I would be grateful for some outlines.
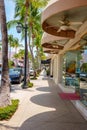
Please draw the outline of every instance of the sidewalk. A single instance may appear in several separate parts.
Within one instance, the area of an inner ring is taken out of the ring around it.
[[[66,100],[62,100],[57,93],[61,91],[55,84],[52,80],[52,79],[47,78],[43,78],[43,76],[41,76],[37,79],[39,80],[32,80],[31,82],[35,83],[33,88],[24,89],[20,89],[22,88],[16,86],[16,87],[11,93],[11,98],[18,99],[20,99],[20,103],[18,109],[11,119],[8,121],[0,121],[0,130],[87,130],[87,121],[83,119],[83,118],[80,114],[75,108],[70,101]]]

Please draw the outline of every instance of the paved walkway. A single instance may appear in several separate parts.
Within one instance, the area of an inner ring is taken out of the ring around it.
[[[25,89],[21,89],[20,87],[16,86],[15,87],[11,93],[11,97],[15,99],[20,99],[20,103],[18,109],[11,119],[8,121],[0,121],[0,130],[87,130],[87,121],[83,119],[83,118],[80,114],[75,108],[70,101],[66,100],[63,100],[59,97],[58,92],[60,92],[60,89],[56,86],[52,80],[52,79],[43,78],[41,75],[38,79],[39,80],[35,80],[31,81],[34,82],[34,86],[33,88]]]

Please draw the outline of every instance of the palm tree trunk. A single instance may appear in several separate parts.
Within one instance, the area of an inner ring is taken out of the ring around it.
[[[6,106],[10,104],[11,103],[10,100],[10,90],[9,83],[8,68],[8,40],[7,33],[6,18],[5,11],[4,0],[0,0],[0,14],[1,26],[2,40],[2,76],[1,80],[0,95],[0,107]]]
[[[33,51],[30,45],[31,39],[31,28],[30,26],[29,38],[29,49],[31,54],[31,58],[33,66],[34,72],[34,74],[35,72],[34,77],[36,77],[35,64],[34,58]],[[33,42],[33,41],[32,40],[32,42]]]
[[[10,54],[9,58],[11,61],[11,46],[10,49]]]
[[[29,66],[28,53],[28,44],[26,43],[27,44],[26,49],[26,67],[27,73],[27,77],[26,81],[29,82],[30,82],[29,71]],[[27,25],[28,12],[29,5],[30,1],[28,0],[25,1],[26,10],[25,15],[25,20],[24,18],[25,22],[25,25]]]
[[[37,58],[38,68],[40,71],[41,67],[41,61],[39,51],[38,47],[36,47],[37,51]]]

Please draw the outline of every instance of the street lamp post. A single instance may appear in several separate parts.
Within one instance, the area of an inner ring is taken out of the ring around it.
[[[24,81],[23,88],[27,88],[26,84],[27,82],[26,78],[27,80],[27,30],[28,28],[26,22],[24,27],[21,23],[18,23],[18,25],[16,27],[18,33],[21,33],[22,29],[22,27],[25,31],[25,50],[24,63]]]

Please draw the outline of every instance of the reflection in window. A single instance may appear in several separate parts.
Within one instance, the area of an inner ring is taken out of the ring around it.
[[[79,70],[79,62],[77,65],[77,58],[78,60],[77,56],[77,52],[67,52],[64,56],[63,71],[63,85],[66,87],[71,87],[75,89],[77,89],[75,88],[79,86],[79,74],[78,76]],[[76,72],[77,70],[77,74]]]
[[[86,46],[83,46],[82,50],[81,48],[81,53],[82,59],[80,61],[80,71],[81,69],[80,74],[80,93],[82,97],[82,101],[87,107],[87,47]]]
[[[63,78],[62,82],[64,87],[72,88],[81,95],[82,98],[81,99],[83,103],[87,106],[87,47],[84,47],[82,48],[78,51],[71,51],[66,53],[63,58],[63,76],[62,80]]]

